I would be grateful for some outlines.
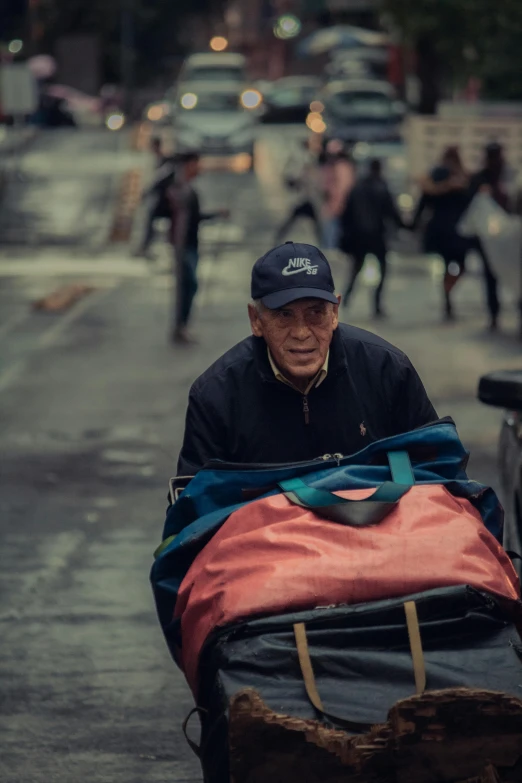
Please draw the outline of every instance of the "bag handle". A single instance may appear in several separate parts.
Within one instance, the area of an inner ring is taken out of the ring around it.
[[[197,714],[201,717],[208,714],[207,710],[199,707],[194,707],[189,713],[185,719],[182,724],[182,731],[189,746],[197,758],[201,760],[201,747],[189,737],[188,732],[188,725],[193,715]]]
[[[363,527],[378,524],[392,511],[399,501],[415,483],[408,452],[389,452],[388,455],[393,481],[384,483],[369,497],[362,500],[352,500],[343,498],[326,490],[309,487],[302,479],[296,478],[281,482],[278,484],[290,502],[313,511],[329,520],[353,527]]]
[[[410,487],[415,485],[415,479],[408,451],[393,451],[387,452],[387,456],[391,472],[393,482],[399,484],[405,485]]]
[[[426,690],[426,669],[416,605],[415,601],[409,601],[404,603],[405,613],[414,673],[415,684],[416,688],[416,694],[420,695]]]
[[[306,627],[304,623],[298,623],[293,626],[300,667],[307,695],[312,705],[320,715],[330,721],[340,725],[352,732],[364,733],[371,730],[373,724],[355,722],[347,720],[331,714],[325,711],[316,684],[315,677],[311,660],[306,632]]]
[[[305,688],[310,703],[321,716],[351,731],[366,732],[372,728],[372,724],[354,722],[334,715],[325,711],[318,689],[309,650],[305,623],[298,623],[293,626],[299,662]],[[414,674],[416,694],[421,695],[426,691],[426,669],[416,605],[415,601],[405,601],[404,607]]]

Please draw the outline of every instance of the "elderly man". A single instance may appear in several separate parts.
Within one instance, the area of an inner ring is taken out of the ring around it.
[[[373,441],[417,428],[437,419],[437,415],[413,366],[402,352],[372,333],[338,322],[339,299],[336,295],[330,266],[322,252],[313,246],[289,242],[270,251],[255,263],[252,274],[252,303],[248,306],[252,335],[224,354],[193,384],[190,394],[184,442],[178,465],[178,475],[192,475],[213,458],[238,463],[279,463],[311,460],[326,455],[349,455],[362,449]]]

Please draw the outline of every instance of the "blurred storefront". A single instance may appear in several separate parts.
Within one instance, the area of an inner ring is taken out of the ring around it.
[[[251,77],[273,79],[291,73],[320,73],[328,57],[316,58],[315,62],[294,56],[294,40],[280,40],[273,34],[278,18],[290,14],[299,21],[301,35],[306,35],[319,27],[340,24],[348,24],[376,30],[380,27],[379,11],[380,5],[379,0],[230,0],[225,10],[223,27],[218,33],[226,36],[229,43],[229,50],[242,52],[248,57]],[[401,55],[390,53],[390,80],[398,86],[402,81]]]

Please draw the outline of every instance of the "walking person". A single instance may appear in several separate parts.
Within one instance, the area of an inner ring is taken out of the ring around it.
[[[326,145],[324,152],[321,158],[321,189],[323,200],[321,211],[322,233],[322,248],[327,249],[338,249],[339,245],[341,217],[348,197],[355,183],[356,176],[355,167],[342,142],[337,140],[330,140]]]
[[[499,206],[503,208],[506,212],[510,212],[510,200],[506,185],[507,173],[507,168],[504,157],[502,145],[496,143],[489,143],[484,150],[484,161],[483,168],[471,177],[470,188],[470,202],[477,193],[482,192],[488,193]],[[473,249],[478,253],[482,261],[487,304],[490,318],[489,329],[494,332],[498,327],[498,320],[500,313],[501,305],[498,293],[498,280],[493,270],[491,262],[479,237],[475,237],[470,241]]]
[[[280,243],[298,218],[305,218],[312,221],[318,243],[321,239],[321,227],[318,208],[316,204],[318,189],[318,163],[317,156],[311,148],[310,140],[306,139],[299,147],[296,155],[295,151],[290,157],[285,168],[284,180],[286,185],[298,192],[298,200],[288,216],[276,232],[276,244]]]
[[[171,218],[171,211],[168,192],[173,183],[174,171],[173,162],[163,154],[162,140],[158,137],[154,137],[151,142],[151,150],[155,159],[155,174],[153,182],[144,194],[143,198],[150,200],[143,240],[137,255],[153,260],[150,250],[155,234],[155,223],[159,218]]]
[[[196,342],[187,329],[190,320],[194,299],[198,289],[197,269],[199,258],[199,228],[201,222],[219,217],[225,218],[229,217],[229,210],[221,209],[211,212],[201,212],[199,195],[192,185],[200,170],[200,158],[198,152],[189,152],[178,155],[175,181],[169,192],[170,209],[172,220],[172,242],[174,247],[176,291],[172,340],[177,343],[188,344]]]
[[[350,278],[343,299],[343,307],[348,305],[358,277],[362,269],[367,255],[372,254],[376,257],[380,268],[380,282],[375,290],[374,307],[374,317],[381,317],[385,315],[381,304],[382,296],[387,270],[387,230],[390,223],[402,228],[406,228],[395,205],[382,171],[381,160],[375,159],[370,162],[369,173],[356,183],[348,198],[341,219],[341,232],[340,249],[352,257],[352,266]]]
[[[430,217],[424,231],[423,248],[425,253],[440,255],[445,265],[445,272],[443,284],[444,302],[444,320],[451,321],[455,318],[451,292],[465,271],[465,263],[467,252],[473,247],[474,241],[460,235],[456,229],[469,204],[470,179],[463,167],[457,147],[449,147],[445,152],[439,165],[421,181],[422,194],[411,225],[412,231],[417,228],[425,211],[430,211]]]

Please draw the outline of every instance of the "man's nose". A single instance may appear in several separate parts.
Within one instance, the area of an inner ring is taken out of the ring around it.
[[[293,338],[301,341],[305,341],[310,337],[311,333],[310,329],[306,323],[303,318],[303,320],[297,320],[293,325],[291,332]]]

